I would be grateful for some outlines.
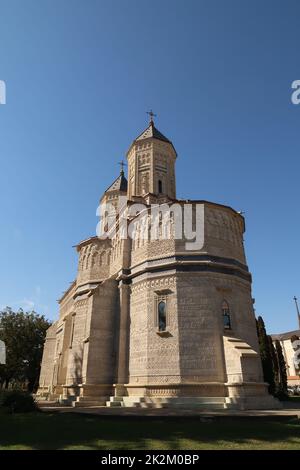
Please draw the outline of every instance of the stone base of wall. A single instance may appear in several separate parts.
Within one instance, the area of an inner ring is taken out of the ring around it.
[[[66,385],[62,387],[63,389],[62,393],[64,398],[72,397],[76,396],[77,397],[92,397],[94,398],[106,396],[108,397],[112,395],[113,391],[113,384],[80,384],[78,385]]]
[[[63,387],[59,385],[60,386],[40,386],[37,391],[35,396],[37,401],[38,402],[46,400],[54,401],[58,401],[59,397],[62,395],[63,391]]]
[[[207,411],[231,409],[236,410],[249,410],[253,409],[262,410],[277,409],[281,408],[279,401],[270,396],[264,396],[236,398],[222,397],[201,397],[197,396],[191,397],[179,396],[167,397],[141,396],[133,395],[120,397],[112,396],[106,403],[106,407],[147,408],[193,409]]]
[[[225,400],[226,405],[225,407],[230,409],[247,410],[272,410],[281,409],[282,407],[281,403],[277,399],[270,395],[262,396],[241,397],[233,398],[227,397]]]
[[[279,409],[283,407],[280,402],[268,393],[268,386],[266,383],[248,382],[243,383],[231,383],[226,385],[228,391],[227,395],[226,402],[228,408],[247,409]]]
[[[279,409],[282,407],[279,401],[267,393],[267,384],[263,383],[250,383],[225,384],[220,383],[186,384],[150,385],[152,384],[140,385],[126,384],[122,389],[122,393],[120,393],[121,389],[116,386],[114,396],[122,399],[121,406],[136,407],[156,407],[214,409],[237,409],[241,410],[252,409]]]
[[[268,391],[268,385],[264,382],[239,382],[235,383],[227,383],[225,384],[227,392],[226,395],[231,398],[251,397],[256,396],[269,396]]]
[[[222,410],[226,407],[225,398],[223,397],[160,397],[138,396],[126,396],[122,397],[110,397],[110,400],[106,402],[106,407],[115,407],[138,408],[162,408],[189,409],[212,410]]]
[[[49,395],[51,391],[51,387],[47,386],[39,386],[39,387],[36,393],[36,397],[42,397],[47,396]]]
[[[81,406],[104,406],[106,402],[112,394],[114,392],[112,384],[75,384],[71,385],[57,385],[53,387],[50,394],[49,387],[40,387],[37,393],[37,399],[44,399],[45,396],[48,399],[55,399],[62,404],[66,405]]]
[[[63,385],[55,385],[57,386],[53,386],[53,393],[57,395],[63,394]]]
[[[225,384],[221,383],[184,384],[152,385],[138,385],[128,384],[124,385],[100,384],[61,385],[54,387],[52,393],[60,399],[61,403],[76,406],[103,406],[108,403],[112,406],[151,408],[194,408],[206,410],[221,409],[235,409],[239,410],[256,409],[282,409],[280,402],[267,393],[267,384],[251,382],[246,383]],[[40,387],[38,394],[42,397],[46,392],[46,387]]]
[[[191,384],[187,383],[181,384],[174,384],[161,385],[155,384],[147,384],[145,385],[141,384],[137,385],[133,384],[127,384],[124,386],[126,395],[129,396],[160,397],[164,398],[167,397],[222,397],[226,396],[226,388],[224,383],[213,383]]]

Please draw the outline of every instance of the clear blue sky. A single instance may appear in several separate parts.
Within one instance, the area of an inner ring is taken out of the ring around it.
[[[217,0],[79,0],[0,0],[0,80],[5,80],[7,87],[7,105],[0,106],[1,212],[0,306],[34,308],[53,320],[58,312],[56,300],[75,277],[77,264],[76,253],[72,245],[95,233],[97,203],[102,193],[120,171],[117,163],[124,155],[130,143],[147,124],[146,110],[152,107],[158,115],[156,122],[158,128],[173,141],[179,155],[177,162],[177,196],[209,200],[226,204],[245,212],[247,227],[245,239],[249,267],[253,274],[257,314],[262,314],[271,333],[297,328],[293,295],[300,295],[299,268],[300,263],[299,238],[300,106],[291,105],[291,82],[300,78],[299,31],[300,4],[296,1]]]

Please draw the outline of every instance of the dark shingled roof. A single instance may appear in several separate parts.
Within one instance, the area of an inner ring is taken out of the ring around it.
[[[121,172],[121,173],[118,177],[112,184],[105,192],[106,193],[115,191],[126,192],[127,192],[127,180],[125,176],[124,177],[124,172]]]
[[[169,143],[171,143],[171,141],[167,138],[155,127],[153,122],[151,121],[149,125],[135,140],[136,141],[144,140],[145,139],[149,138],[153,138]]]

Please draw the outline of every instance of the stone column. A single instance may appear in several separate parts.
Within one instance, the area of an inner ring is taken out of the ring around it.
[[[115,390],[115,396],[120,396],[124,395],[125,389],[124,384],[128,383],[129,365],[129,313],[130,291],[130,286],[120,281],[119,287],[120,299],[119,333],[117,349],[117,368]]]

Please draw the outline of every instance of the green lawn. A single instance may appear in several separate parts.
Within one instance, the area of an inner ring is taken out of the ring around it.
[[[140,449],[144,450],[157,449],[173,450],[196,449],[300,449],[300,420],[280,421],[270,421],[263,419],[238,419],[201,422],[199,418],[194,418],[112,417],[105,417],[67,413],[36,413],[9,415],[0,413],[0,449],[92,449],[105,450]]]
[[[288,402],[300,405],[300,396],[291,396],[289,397],[287,402]]]

